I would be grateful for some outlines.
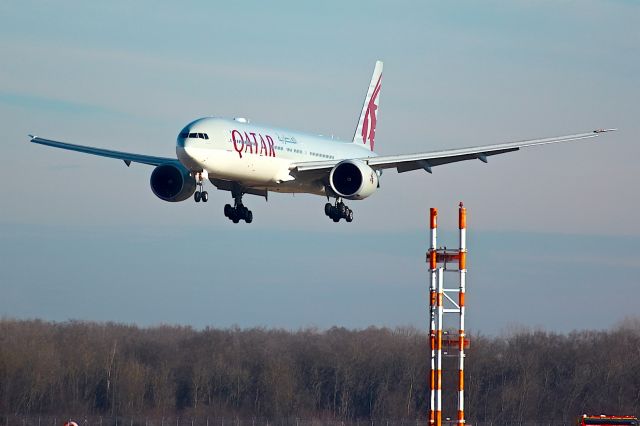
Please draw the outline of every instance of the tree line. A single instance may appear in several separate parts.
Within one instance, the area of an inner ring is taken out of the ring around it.
[[[356,330],[335,327],[327,330],[305,329],[294,331],[258,328],[202,329],[167,325],[146,328],[112,323],[72,322],[59,323],[5,319],[0,320],[0,415],[45,415],[71,413],[112,416],[137,415],[161,416],[181,415],[281,419],[294,417],[333,420],[426,419],[429,403],[428,375],[430,363],[427,333],[411,328],[371,328]],[[500,337],[472,335],[465,370],[466,412],[470,421],[510,424],[532,420],[571,423],[582,413],[634,414],[640,406],[640,321],[629,320],[610,330],[560,334],[534,330],[520,330]],[[444,412],[456,416],[457,359],[445,357]]]

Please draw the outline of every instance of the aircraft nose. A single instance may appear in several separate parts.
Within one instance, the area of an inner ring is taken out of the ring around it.
[[[184,148],[185,147],[189,144],[188,139],[189,132],[184,131],[180,133],[177,138],[177,146],[180,147]]]
[[[195,148],[193,142],[189,142],[188,140],[182,148],[183,152],[190,158],[194,158],[195,156],[196,146]]]
[[[179,160],[188,167],[193,168],[197,168],[198,166],[196,159],[196,148],[193,141],[188,139],[179,139],[176,148],[176,153]]]

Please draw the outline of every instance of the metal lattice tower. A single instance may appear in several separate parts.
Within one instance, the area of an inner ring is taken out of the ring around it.
[[[431,353],[429,425],[442,426],[442,390],[443,324],[445,315],[451,314],[457,315],[459,324],[457,340],[453,342],[448,338],[445,343],[454,343],[458,350],[458,372],[457,425],[465,425],[464,402],[464,369],[465,349],[469,342],[466,338],[465,329],[466,258],[466,210],[461,202],[459,206],[458,224],[459,232],[459,249],[437,248],[437,208],[430,208],[430,247],[427,253],[427,261],[429,265],[430,279],[430,330],[429,337]],[[458,272],[459,278],[459,288],[444,288],[444,280],[445,272]]]

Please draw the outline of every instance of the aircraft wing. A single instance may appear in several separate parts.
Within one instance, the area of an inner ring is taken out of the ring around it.
[[[489,156],[513,152],[525,147],[572,141],[593,138],[607,132],[613,131],[616,129],[600,129],[589,132],[549,138],[518,141],[499,144],[439,151],[411,154],[362,158],[360,160],[367,163],[371,167],[376,170],[396,168],[399,173],[415,170],[423,169],[430,173],[432,167],[467,160],[480,160],[486,163]],[[292,174],[318,174],[323,170],[329,170],[342,160],[294,163],[291,167]]]
[[[98,148],[67,143],[46,139],[31,135],[28,135],[31,137],[30,142],[45,145],[53,147],[85,153],[94,155],[122,160],[128,166],[133,162],[156,166],[158,165],[170,163],[180,163],[176,158],[158,157],[124,152]]]

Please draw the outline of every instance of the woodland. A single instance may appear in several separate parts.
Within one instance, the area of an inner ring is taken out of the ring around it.
[[[88,416],[226,416],[238,419],[285,419],[296,418],[334,421],[425,420],[428,409],[429,346],[426,332],[412,328],[314,329],[289,330],[258,328],[199,329],[166,325],[143,328],[131,325],[75,321],[59,323],[36,320],[1,319],[0,324],[0,415],[63,415],[67,413]],[[640,405],[640,321],[630,318],[612,329],[561,334],[541,330],[517,329],[500,336],[471,335],[465,370],[466,411],[471,423],[515,424],[530,421],[573,423],[581,413],[634,414]],[[444,370],[444,412],[456,413],[457,358],[446,356]]]

